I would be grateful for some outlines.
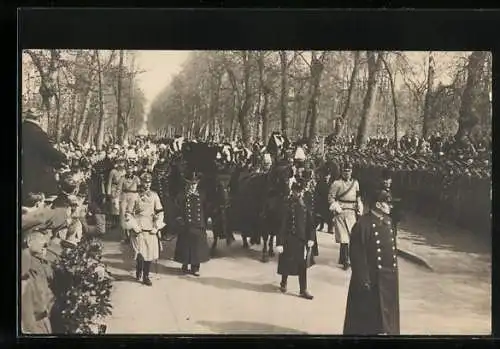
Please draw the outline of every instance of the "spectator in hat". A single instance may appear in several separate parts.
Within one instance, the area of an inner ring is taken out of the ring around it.
[[[348,294],[343,335],[400,335],[398,266],[395,240],[390,217],[392,205],[392,197],[388,192],[383,190],[378,192],[374,199],[371,210],[360,218],[353,228],[351,234],[350,257],[352,265],[352,271]]]
[[[66,156],[54,147],[47,134],[42,128],[40,124],[42,116],[40,112],[34,109],[30,109],[24,115],[24,120],[21,127],[21,137],[22,147],[21,145],[22,163],[21,176],[22,180],[21,193],[24,196],[31,192],[41,192],[48,196],[57,194],[57,183],[55,171],[63,167],[66,161]]]
[[[176,204],[181,215],[176,219],[180,226],[173,260],[182,264],[181,271],[186,274],[190,273],[196,276],[200,276],[200,265],[210,259],[210,253],[207,239],[205,214],[204,210],[205,198],[204,194],[199,189],[199,178],[195,172],[190,172],[186,178],[186,189],[177,197]]]

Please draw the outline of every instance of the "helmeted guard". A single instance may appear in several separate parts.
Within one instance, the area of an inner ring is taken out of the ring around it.
[[[397,235],[397,224],[402,220],[402,215],[401,198],[397,198],[393,196],[392,183],[392,171],[385,168],[382,172],[380,187],[379,186],[378,191],[383,190],[390,194],[392,199],[391,219],[392,223],[392,228],[396,237]]]
[[[131,243],[135,253],[136,265],[136,277],[138,281],[142,280],[145,285],[151,286],[152,283],[149,277],[151,262],[158,259],[161,246],[159,240],[160,229],[163,227],[163,208],[159,197],[157,193],[151,190],[151,183],[152,179],[150,173],[145,173],[141,176],[139,188],[139,193],[135,198],[133,205],[127,207],[126,214],[131,214],[126,218],[130,225],[128,228],[132,231],[131,238]],[[134,224],[131,218],[135,220]]]
[[[210,252],[207,239],[205,214],[203,209],[205,198],[203,193],[198,189],[199,181],[199,177],[194,171],[187,174],[186,181],[187,181],[186,190],[180,194],[176,200],[176,204],[179,208],[178,212],[182,215],[176,218],[180,228],[177,239],[174,256],[174,261],[182,264],[181,272],[185,273],[190,273],[196,276],[200,276],[200,264],[206,262],[210,259]]]
[[[351,230],[356,222],[358,216],[362,213],[363,205],[361,200],[360,189],[358,181],[352,178],[352,163],[346,163],[343,167],[341,178],[333,182],[329,190],[328,200],[333,216],[332,223],[334,227],[335,239],[337,243],[340,243],[340,251],[339,262],[346,271],[349,267],[349,241]]]
[[[313,218],[307,205],[304,201],[303,194],[305,188],[303,182],[295,182],[292,186],[292,192],[287,204],[282,220],[281,228],[277,235],[276,246],[276,250],[279,254],[278,265],[278,274],[282,275],[280,286],[281,292],[285,293],[287,290],[287,281],[289,275],[297,275],[299,279],[300,293],[301,297],[307,299],[314,299],[307,289],[307,269],[314,264],[314,255],[317,255],[317,251],[312,250],[316,243],[316,232],[313,226]]]
[[[385,191],[380,191],[375,199],[370,212],[362,216],[353,227],[351,237],[351,255],[352,271],[348,294],[343,335],[375,335],[379,334],[400,335],[399,292],[397,250],[390,215],[392,199],[389,193]]]

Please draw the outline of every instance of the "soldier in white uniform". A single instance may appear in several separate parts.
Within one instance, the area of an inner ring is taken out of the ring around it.
[[[132,231],[131,238],[131,243],[135,253],[136,265],[136,277],[138,281],[142,280],[145,285],[152,286],[149,276],[151,262],[158,259],[160,250],[159,239],[160,230],[163,226],[163,208],[159,197],[157,193],[150,190],[151,186],[152,178],[148,172],[141,176],[141,183],[139,187],[139,194],[135,200],[131,210],[127,211],[127,215],[129,224],[134,220],[130,227]]]
[[[363,209],[363,205],[361,200],[359,184],[357,180],[352,178],[352,164],[348,163],[343,166],[341,178],[333,182],[330,188],[328,198],[329,207],[333,214],[333,223],[336,242],[340,244],[340,251],[339,262],[346,271],[350,266],[349,255],[349,241],[352,228],[356,222],[358,216],[362,214]]]

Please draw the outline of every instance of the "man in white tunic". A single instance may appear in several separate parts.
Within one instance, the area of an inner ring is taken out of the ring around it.
[[[135,200],[131,210],[127,212],[128,222],[135,221],[130,227],[133,231],[131,235],[131,243],[135,253],[136,265],[136,277],[138,281],[142,280],[145,285],[151,286],[152,284],[149,277],[151,262],[158,259],[160,250],[159,240],[160,230],[163,226],[163,208],[158,194],[150,189],[151,188],[152,176],[148,173],[144,173],[141,177],[141,183],[139,189],[139,194]]]
[[[360,194],[360,189],[358,181],[352,178],[352,164],[348,163],[343,166],[341,178],[333,182],[330,188],[328,198],[329,207],[333,214],[333,223],[336,242],[340,244],[340,251],[339,262],[346,271],[350,266],[349,255],[349,241],[352,228],[356,222],[358,216],[362,215],[363,207]]]

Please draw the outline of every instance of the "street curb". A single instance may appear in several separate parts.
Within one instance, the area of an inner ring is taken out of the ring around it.
[[[422,266],[431,271],[435,271],[434,270],[430,264],[423,258],[412,252],[406,251],[399,248],[397,249],[398,255],[411,262],[419,265]]]

